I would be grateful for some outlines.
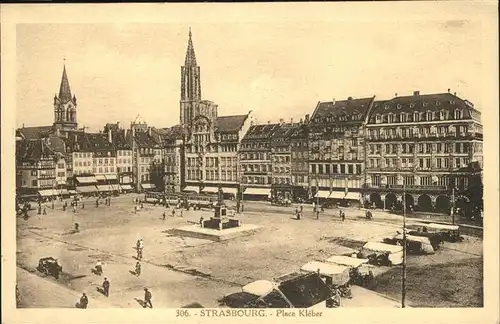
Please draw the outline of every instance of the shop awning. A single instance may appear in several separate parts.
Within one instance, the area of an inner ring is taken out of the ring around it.
[[[39,190],[38,192],[40,196],[45,197],[54,196],[58,195],[57,190],[53,189],[46,189],[44,190]]]
[[[232,194],[236,195],[237,193],[237,188],[224,188],[223,186],[222,191],[223,189],[223,193],[228,194]]]
[[[56,189],[57,196],[58,195],[68,195],[70,194],[68,190],[66,189]]]
[[[141,183],[142,188],[145,189],[154,189],[157,187],[154,184],[150,183]]]
[[[76,180],[81,184],[87,184],[96,183],[97,181],[96,177],[94,176],[89,176],[87,177],[76,177]]]
[[[319,190],[314,197],[317,198],[328,198],[330,196],[330,192],[329,191]]]
[[[111,175],[96,175],[95,178],[100,181],[111,180],[116,180],[117,178],[117,176],[113,174],[109,174]]]
[[[97,190],[96,186],[91,185],[89,186],[82,186],[76,187],[76,191],[80,193],[86,193],[97,192]]]
[[[245,195],[263,195],[267,196],[271,194],[270,193],[271,189],[265,188],[246,188],[244,192]]]
[[[132,182],[131,177],[127,176],[123,176],[120,181],[122,182],[120,183],[127,184],[128,184]]]
[[[132,186],[127,184],[123,184],[122,186],[121,184],[121,189],[124,190],[133,190]]]
[[[360,200],[361,198],[361,196],[359,192],[348,192],[344,199],[355,200]]]
[[[113,186],[107,185],[97,185],[97,190],[100,192],[104,192],[111,191],[115,190],[111,187]]]
[[[345,191],[332,191],[329,197],[329,198],[334,199],[344,199],[345,195],[346,195]]]
[[[218,193],[218,188],[216,187],[205,187],[202,191],[202,192],[207,193]]]
[[[76,190],[68,190],[68,191],[70,195],[74,195],[78,193],[77,192]]]
[[[194,192],[199,193],[199,188],[194,186],[187,186],[181,191],[188,192]]]

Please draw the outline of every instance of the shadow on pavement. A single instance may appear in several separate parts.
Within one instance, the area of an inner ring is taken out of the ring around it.
[[[145,306],[145,302],[143,300],[136,298],[134,298],[134,299],[140,306],[144,308]]]

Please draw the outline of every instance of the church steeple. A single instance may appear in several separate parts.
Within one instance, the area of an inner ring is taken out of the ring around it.
[[[65,64],[64,63],[62,77],[60,85],[59,94],[54,96],[54,126],[59,129],[66,129],[68,130],[77,128],[77,108],[76,97],[74,94],[72,95],[67,75]]]
[[[189,27],[189,34],[188,45],[185,60],[185,66],[197,66],[196,58],[193,44],[192,39],[191,27],[190,29]]]
[[[189,29],[188,47],[186,52],[185,63],[181,68],[181,94],[180,107],[180,124],[189,124],[192,120],[195,114],[195,108],[201,100],[201,85],[200,68],[197,64],[193,43],[191,29]]]
[[[67,103],[65,102],[71,101],[72,97],[69,83],[66,71],[65,64],[64,64],[62,77],[60,86],[59,95],[59,100],[63,103]]]

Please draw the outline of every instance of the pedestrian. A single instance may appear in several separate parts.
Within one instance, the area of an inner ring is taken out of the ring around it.
[[[96,203],[96,208],[100,207],[99,206],[99,199],[97,199],[95,205]]]
[[[303,205],[300,205],[300,213],[304,212],[303,211]]]
[[[135,266],[135,274],[138,278],[140,276],[141,272],[141,266],[140,262],[137,262]]]
[[[109,297],[109,293],[110,283],[107,278],[104,278],[104,281],[102,285],[105,297]]]
[[[324,205],[321,205],[321,213],[324,213]]]
[[[318,220],[319,219],[319,215],[320,211],[319,209],[316,209],[316,219]]]
[[[81,209],[84,209],[84,203],[82,201]]]
[[[64,204],[62,208],[64,212],[65,210],[66,212],[66,204]]]
[[[88,307],[88,298],[85,293],[82,293],[82,295],[80,299],[80,303],[79,303],[80,308],[85,309]]]
[[[74,230],[77,234],[79,231],[79,223],[75,223],[74,226]]]
[[[44,206],[43,211],[43,215],[47,215],[46,209]]]
[[[312,202],[313,213],[316,209],[316,205],[315,202]]]
[[[172,212],[172,217],[175,217],[175,208],[172,208],[171,214]]]
[[[166,214],[164,211],[162,216],[163,218],[164,221],[166,218]]]
[[[241,212],[244,212],[244,205],[242,201],[241,206]]]
[[[102,275],[103,271],[103,269],[102,264],[100,260],[99,259],[96,263],[95,268],[95,273],[100,276]]]
[[[204,219],[202,215],[200,218],[200,219],[199,223],[200,221],[200,226],[203,227],[203,223]]]
[[[144,288],[145,292],[145,298],[144,296],[145,301],[144,302],[144,306],[142,307],[146,308],[149,305],[150,308],[153,308],[152,301],[152,295],[148,288]]]
[[[141,201],[140,205],[141,211],[144,207],[143,202]]]
[[[42,214],[42,210],[40,206],[39,205],[38,211],[38,215],[41,215]]]
[[[296,207],[295,211],[295,215],[297,219],[298,217],[299,210],[298,207]]]
[[[342,209],[341,211],[340,209],[341,221],[344,222],[345,220],[345,214]]]
[[[180,217],[183,217],[183,211],[181,208],[180,213]]]

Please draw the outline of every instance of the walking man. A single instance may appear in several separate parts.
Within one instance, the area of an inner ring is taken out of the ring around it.
[[[320,211],[317,207],[316,212],[316,219],[318,220],[319,219],[319,215]]]
[[[44,206],[43,211],[43,215],[47,215],[46,209]]]
[[[145,298],[144,306],[142,307],[147,308],[149,306],[151,308],[153,308],[152,301],[152,295],[148,288],[144,288],[145,292],[145,295],[144,300]]]
[[[183,211],[181,208],[180,213],[180,217],[183,217]]]
[[[102,285],[103,286],[104,294],[107,297],[109,297],[109,293],[110,283],[107,278],[104,278],[104,281]]]
[[[175,217],[175,208],[172,208],[171,214],[172,212],[172,217]]]
[[[345,212],[344,214],[343,210],[340,210],[341,221],[344,222],[345,220]]]
[[[135,266],[135,274],[138,278],[140,276],[141,272],[141,266],[140,262],[137,262]]]
[[[85,293],[82,293],[82,295],[80,299],[80,308],[85,309],[88,307],[88,298]]]
[[[162,217],[163,217],[163,221],[165,221],[166,217],[166,213],[164,211]]]

